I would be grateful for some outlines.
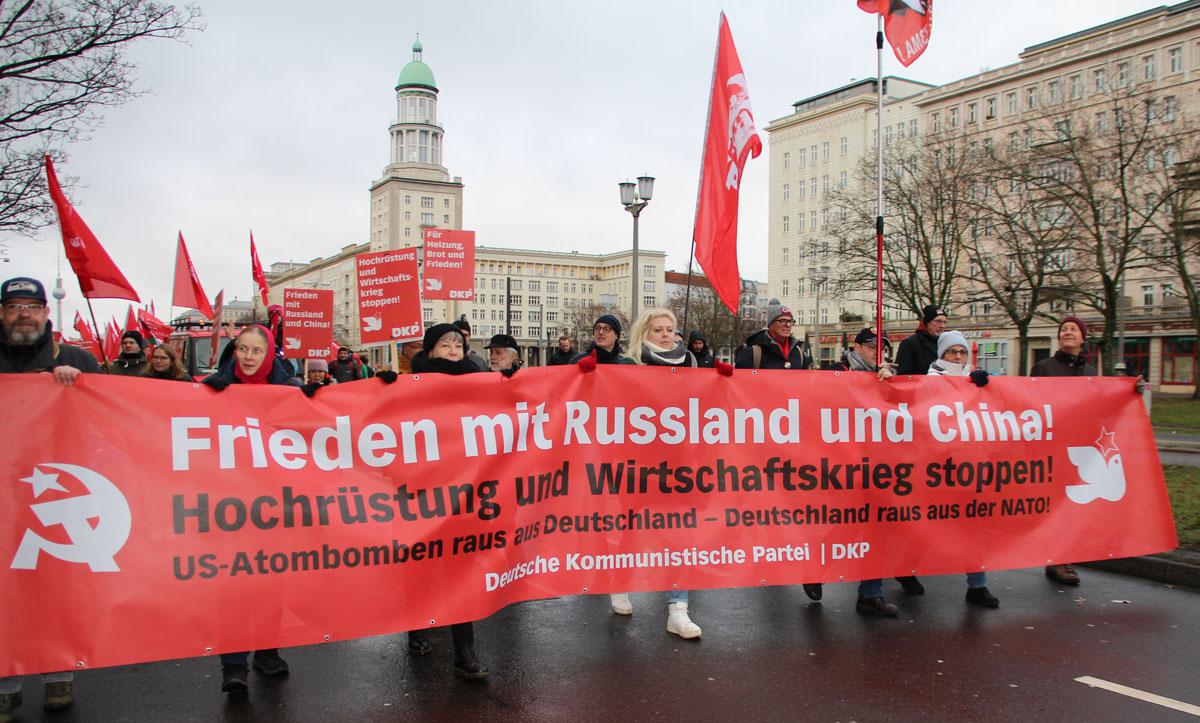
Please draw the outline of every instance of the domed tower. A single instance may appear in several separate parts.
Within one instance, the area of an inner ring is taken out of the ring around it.
[[[383,177],[372,184],[370,239],[372,251],[419,245],[426,227],[455,229],[461,228],[462,184],[459,177],[451,179],[443,161],[444,130],[438,118],[437,105],[439,91],[432,69],[423,61],[423,47],[418,37],[412,46],[412,60],[402,68],[396,86],[396,118],[389,128],[389,163],[383,171]]]

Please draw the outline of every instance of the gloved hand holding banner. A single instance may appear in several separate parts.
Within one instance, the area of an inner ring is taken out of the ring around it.
[[[871,375],[798,372],[714,374],[706,370],[606,366],[588,375],[566,366],[524,370],[510,380],[494,374],[402,376],[390,386],[370,380],[327,388],[311,401],[292,387],[235,385],[219,395],[203,386],[91,375],[67,389],[46,376],[0,376],[0,404],[28,420],[0,447],[0,650],[0,675],[93,667],[353,638],[482,618],[508,603],[556,595],[768,585],[991,570],[1153,553],[1178,544],[1150,422],[1128,379],[995,378],[982,389],[961,378],[896,378],[882,384]]]

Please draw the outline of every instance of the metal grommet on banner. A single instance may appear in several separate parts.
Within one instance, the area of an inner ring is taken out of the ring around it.
[[[980,567],[980,571],[986,571],[986,565],[981,565]]]
[[[845,581],[845,577],[841,575],[839,575],[838,580],[839,578],[839,582],[843,582]]]
[[[417,381],[421,378],[419,374],[412,374],[414,375],[410,375],[410,377],[413,381]]]
[[[582,588],[582,593],[588,593],[588,589],[586,586]]]
[[[761,579],[760,581],[760,585],[766,585],[766,581],[765,579]]]
[[[77,660],[75,664],[75,667],[80,668],[84,668],[85,666],[85,662],[81,660]]]
[[[206,646],[204,650],[205,655],[206,654],[211,654],[213,651],[212,647],[210,647]]]
[[[323,634],[323,639],[326,643],[327,642],[331,640],[331,635],[327,634]]]
[[[670,369],[671,373],[675,373],[677,371],[676,367],[671,367]]]
[[[675,590],[679,589],[679,585],[677,583],[673,583],[672,585],[672,589]]]
[[[429,625],[432,626],[436,625],[436,620],[431,618],[429,621]]]
[[[1049,565],[1053,564],[1053,560],[1051,559],[1047,559],[1046,564]]]
[[[751,370],[751,375],[757,375],[757,370]]]
[[[839,377],[841,372],[839,371],[835,371],[835,377]]]

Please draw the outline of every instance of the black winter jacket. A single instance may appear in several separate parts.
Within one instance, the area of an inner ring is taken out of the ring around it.
[[[767,330],[762,330],[748,337],[735,356],[735,368],[755,368],[753,347],[757,346],[762,349],[759,369],[783,369],[798,370],[811,369],[813,361],[804,343],[794,338],[789,337],[786,357],[782,348],[769,334]]]
[[[926,375],[930,366],[938,359],[937,348],[937,338],[927,332],[924,328],[920,327],[915,332],[900,343],[897,354],[897,373],[904,375]]]
[[[1053,377],[1072,376],[1097,376],[1097,369],[1082,356],[1071,355],[1060,349],[1053,355],[1036,363],[1031,371],[1029,376],[1049,376]]]
[[[59,366],[71,366],[85,373],[100,373],[101,369],[95,357],[83,349],[67,344],[54,343],[51,323],[47,320],[45,332],[31,345],[16,345],[10,344],[2,328],[0,328],[0,373],[17,373],[49,371]]]

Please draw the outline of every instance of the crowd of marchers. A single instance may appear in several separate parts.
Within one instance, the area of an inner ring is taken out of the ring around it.
[[[520,348],[512,336],[497,333],[484,347],[486,360],[470,349],[471,327],[465,319],[430,326],[421,340],[401,344],[394,369],[384,365],[374,371],[363,356],[342,345],[332,362],[309,362],[304,379],[282,354],[283,312],[272,306],[265,322],[245,325],[228,344],[216,371],[200,381],[218,393],[237,384],[269,384],[297,386],[310,398],[326,385],[374,379],[376,384],[393,384],[401,374],[444,374],[453,376],[491,371],[511,376],[521,368]],[[622,346],[623,324],[619,317],[608,312],[594,320],[591,344],[578,352],[564,336],[546,362],[552,366],[573,365],[586,374],[605,364],[714,369],[720,375],[731,376],[735,369],[812,370],[813,362],[809,347],[793,335],[795,320],[791,311],[774,300],[768,305],[767,326],[747,338],[729,363],[714,358],[701,332],[693,331],[685,341],[673,313],[665,308],[646,308],[635,320]],[[121,339],[121,354],[103,370],[91,352],[57,340],[50,323],[45,286],[37,279],[17,276],[0,284],[3,318],[0,327],[0,373],[48,373],[65,387],[78,383],[81,374],[107,373],[191,382],[171,344],[151,344],[136,330],[127,331]],[[926,307],[916,331],[901,342],[892,363],[888,343],[869,327],[859,332],[834,370],[872,373],[883,383],[894,375],[966,376],[979,387],[988,384],[988,372],[972,367],[970,346],[962,333],[948,328],[947,310],[933,305]],[[1059,323],[1057,352],[1033,366],[1032,376],[1092,376],[1097,371],[1084,355],[1087,328],[1080,319],[1068,316]],[[276,649],[221,654],[222,690],[232,695],[247,692],[250,667],[264,676],[287,675],[289,666]],[[484,680],[490,673],[475,652],[473,622],[451,625],[454,674],[468,680]],[[688,639],[699,639],[703,630],[690,616],[688,590],[674,590],[667,593],[667,632]],[[862,614],[895,617],[899,606],[885,599],[881,579],[860,582],[856,610]],[[71,671],[43,674],[44,704],[49,711],[73,704]],[[988,590],[985,572],[967,573],[966,603],[994,609],[1000,600]],[[9,720],[21,699],[22,677],[0,678],[0,723]],[[434,649],[428,630],[408,632],[408,652],[423,657]],[[1079,576],[1070,564],[1047,566],[1046,575],[1058,584],[1079,585]],[[631,616],[635,608],[628,592],[610,595],[612,613]],[[897,578],[905,595],[922,595],[925,588],[915,576]],[[823,591],[820,582],[802,585],[809,598],[820,601]],[[889,353],[882,364],[876,364],[878,346],[882,342]]]

